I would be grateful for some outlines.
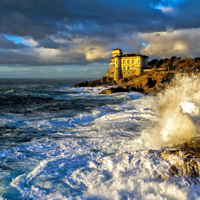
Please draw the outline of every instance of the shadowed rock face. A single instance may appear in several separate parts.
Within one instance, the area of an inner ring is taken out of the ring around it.
[[[73,87],[77,88],[78,87],[90,87],[105,86],[109,86],[116,85],[116,81],[115,83],[114,79],[103,76],[101,79],[96,80],[88,82],[89,81],[85,81],[75,85]]]
[[[110,94],[120,92],[128,92],[130,91],[126,88],[118,87],[116,88],[111,88],[101,91],[100,94]]]

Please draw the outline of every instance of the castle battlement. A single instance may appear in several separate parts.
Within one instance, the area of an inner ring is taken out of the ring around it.
[[[110,60],[110,71],[107,71],[107,77],[114,78],[114,79],[117,83],[121,78],[131,77],[129,76],[137,75],[137,76],[142,74],[143,73],[143,69],[144,67],[148,67],[148,56],[139,54],[132,53],[130,54],[123,54],[123,51],[120,49],[113,49],[112,54],[113,57]]]

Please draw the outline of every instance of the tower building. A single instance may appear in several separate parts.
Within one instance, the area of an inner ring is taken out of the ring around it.
[[[142,74],[143,72],[143,68],[148,67],[148,56],[139,54],[132,53],[130,54],[123,54],[123,51],[120,49],[113,49],[112,53],[112,57],[110,61],[110,71],[107,71],[107,77],[114,78],[114,79],[117,83],[121,78],[124,78],[129,77],[135,75],[137,76]]]

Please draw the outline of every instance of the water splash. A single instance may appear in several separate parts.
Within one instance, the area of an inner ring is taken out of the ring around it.
[[[158,121],[157,126],[152,129],[148,131],[147,141],[148,145],[153,146],[151,145],[162,147],[166,146],[171,147],[185,142],[196,136],[200,133],[199,129],[200,119],[200,80],[199,76],[195,75],[187,76],[177,75],[171,84],[171,86],[162,93],[158,94],[157,98],[154,98],[151,103],[158,115]]]

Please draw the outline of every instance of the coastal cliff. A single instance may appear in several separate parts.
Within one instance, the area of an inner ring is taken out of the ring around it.
[[[86,81],[82,82],[73,86],[73,87],[77,88],[78,87],[91,87],[106,86],[112,86],[117,85],[113,78],[109,78],[105,76],[104,76],[100,79],[99,79],[92,81],[88,81],[90,82]]]
[[[174,56],[169,59],[168,58],[164,59],[154,59],[148,63],[148,69],[144,69],[142,74],[138,75],[131,75],[133,71],[126,71],[132,76],[126,76],[126,78],[121,78],[119,81],[115,82],[113,78],[111,78],[104,76],[100,79],[93,81],[88,82],[86,81],[73,86],[75,87],[85,87],[108,86],[115,86],[115,87],[107,89],[100,94],[107,94],[119,92],[132,91],[140,92],[146,94],[156,95],[157,93],[161,91],[168,86],[175,74],[193,74],[199,73],[200,67],[200,57],[192,58],[178,58]]]
[[[136,76],[132,76],[127,78],[123,78],[118,81],[117,83],[111,78],[105,77],[105,76],[100,79],[93,81],[88,82],[86,81],[82,82],[78,84],[74,85],[74,87],[87,87],[108,86],[116,86],[104,90],[99,94],[107,94],[119,92],[124,92],[133,91],[140,92],[146,94],[151,94],[155,95],[156,93],[161,91],[168,86],[170,81],[171,81],[174,76],[174,72],[170,72],[162,71],[162,72],[154,70],[149,71],[149,72],[142,75]]]

